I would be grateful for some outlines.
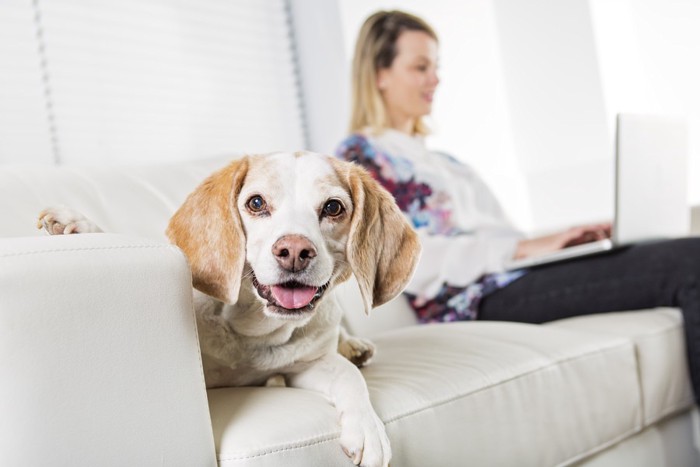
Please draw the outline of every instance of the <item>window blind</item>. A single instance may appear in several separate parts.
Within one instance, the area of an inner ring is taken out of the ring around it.
[[[52,161],[51,141],[48,116],[42,81],[42,73],[32,7],[30,0],[1,0],[0,5],[0,163],[20,162],[45,163]]]
[[[197,159],[228,154],[250,153],[300,149],[305,146],[299,87],[287,8],[283,0],[238,0],[234,2],[213,0],[34,0],[37,38],[44,63],[49,115],[55,131],[53,152],[61,164],[134,164]]]

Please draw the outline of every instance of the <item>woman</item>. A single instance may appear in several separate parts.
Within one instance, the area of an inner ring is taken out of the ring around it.
[[[689,365],[696,401],[700,401],[700,262],[700,239],[690,238],[634,246],[609,253],[527,270],[504,271],[504,263],[513,258],[520,258],[610,236],[610,224],[582,226],[549,236],[527,239],[507,221],[497,200],[481,179],[468,167],[448,155],[428,150],[422,137],[428,132],[422,118],[430,114],[434,93],[439,83],[437,74],[438,40],[432,28],[420,18],[400,11],[381,11],[366,19],[358,37],[353,64],[353,101],[350,136],[341,143],[337,151],[338,157],[364,165],[394,196],[399,206],[411,220],[421,236],[423,254],[414,278],[405,293],[422,323],[467,320],[503,320],[538,323],[584,314],[668,306],[681,308],[684,316]]]

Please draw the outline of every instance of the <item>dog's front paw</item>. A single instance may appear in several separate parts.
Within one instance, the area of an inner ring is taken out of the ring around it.
[[[52,235],[64,235],[78,233],[90,233],[101,232],[101,229],[93,222],[88,219],[80,213],[66,206],[60,205],[45,209],[40,213],[37,223],[37,228],[42,229]]]
[[[285,377],[281,374],[276,374],[271,376],[267,379],[265,383],[265,387],[285,387],[287,386]]]
[[[358,367],[361,367],[369,363],[374,355],[375,351],[375,347],[373,343],[366,339],[353,336],[348,336],[343,339],[341,339],[338,345],[338,352]]]
[[[371,411],[361,415],[349,413],[342,414],[341,422],[341,435],[340,442],[344,451],[354,464],[366,467],[387,467],[391,458],[391,449],[389,440],[383,423],[374,412]]]

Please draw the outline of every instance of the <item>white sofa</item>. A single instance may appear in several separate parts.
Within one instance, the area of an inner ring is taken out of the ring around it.
[[[196,184],[225,161],[215,160],[154,167],[128,168],[57,168],[45,166],[0,166],[0,466],[156,466],[350,466],[338,443],[339,430],[334,409],[319,394],[291,388],[230,388],[205,391],[191,303],[190,276],[185,258],[176,248],[166,244],[163,233],[168,218]],[[364,318],[353,283],[340,290],[348,326],[355,333],[371,337],[379,347],[375,361],[363,370],[376,411],[384,421],[393,446],[393,466],[553,466],[557,465],[677,467],[699,465],[693,400],[687,374],[681,318],[679,310],[665,309],[582,317],[543,325],[491,322],[419,326],[401,297]],[[41,208],[60,202],[79,209],[111,233],[50,237],[37,232],[34,219]]]

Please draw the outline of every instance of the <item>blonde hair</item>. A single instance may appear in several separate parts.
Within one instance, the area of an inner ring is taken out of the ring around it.
[[[350,132],[357,132],[367,128],[376,133],[380,133],[390,126],[386,108],[377,84],[378,71],[390,67],[397,54],[396,42],[403,31],[423,31],[437,41],[437,36],[432,27],[419,17],[397,10],[392,11],[379,11],[367,18],[361,28],[357,39],[352,66],[352,105],[350,125]],[[429,132],[423,120],[419,118],[415,121],[414,133],[425,135]]]

